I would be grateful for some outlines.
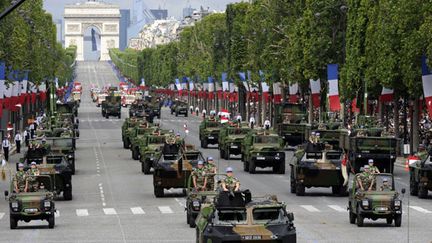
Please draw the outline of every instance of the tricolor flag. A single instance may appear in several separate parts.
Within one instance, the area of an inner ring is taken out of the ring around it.
[[[289,89],[289,103],[297,103],[298,101],[298,92],[299,88],[298,87],[298,83],[296,82],[297,83],[290,84]]]
[[[430,118],[432,118],[432,75],[426,62],[426,58],[425,55],[422,59],[422,82],[424,95],[428,112]]]
[[[280,104],[282,101],[282,94],[281,83],[279,82],[275,82],[274,84],[273,82],[273,87],[274,103],[276,104]]]
[[[319,108],[320,104],[320,89],[321,91],[320,79],[315,80],[311,79],[310,80],[310,84],[312,99],[313,106],[316,108]]]
[[[338,64],[328,64],[327,69],[328,78],[329,86],[329,105],[330,111],[336,112],[340,110],[341,109],[339,96],[338,85]]]
[[[193,80],[188,77],[187,77],[189,84],[189,91],[193,91],[194,89],[194,84]]]
[[[180,91],[182,90],[182,86],[179,79],[177,77],[175,80],[175,85],[177,90]]]
[[[382,92],[380,96],[380,101],[384,103],[392,102],[393,101],[393,97],[394,91],[393,89],[390,89],[383,87]]]
[[[222,73],[222,78],[221,76],[222,82],[222,87],[223,93],[224,95],[223,94],[224,99],[227,99],[228,96],[230,91],[229,83],[227,79],[227,73]]]
[[[3,109],[3,104],[5,89],[5,77],[6,79],[5,73],[6,67],[4,62],[0,62],[0,117],[2,117]]]
[[[246,91],[248,92],[250,91],[248,83],[246,77],[246,73],[244,72],[240,72],[238,73],[239,75],[240,81],[242,82],[244,87],[245,87]]]
[[[265,81],[265,76],[263,71],[259,70],[259,74],[261,79],[261,83],[262,93],[265,101],[267,104],[270,100],[269,91],[269,86]]]
[[[223,95],[222,86],[220,82],[216,81],[215,84],[215,89],[217,93],[218,98],[219,100],[223,99]]]
[[[215,90],[214,81],[212,77],[208,77],[208,98],[210,99],[214,99],[214,92]]]

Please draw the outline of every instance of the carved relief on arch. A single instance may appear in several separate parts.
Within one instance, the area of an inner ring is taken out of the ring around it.
[[[103,32],[102,25],[104,24],[100,23],[82,23],[82,33],[84,36],[85,31],[90,27],[96,27],[101,35]]]

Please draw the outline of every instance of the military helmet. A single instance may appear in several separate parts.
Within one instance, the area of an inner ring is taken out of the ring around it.
[[[23,168],[25,166],[21,163],[19,163],[18,166],[19,168]]]
[[[199,165],[204,165],[204,162],[201,160],[200,160],[196,163]]]
[[[388,178],[384,177],[383,180],[383,182],[388,182]]]
[[[373,159],[369,159],[368,162],[369,164],[374,163],[374,160]]]
[[[207,160],[209,161],[213,161],[213,157],[208,157]]]
[[[30,165],[36,165],[36,162],[34,161],[30,163],[32,164]]]
[[[364,168],[365,169],[370,169],[370,166],[369,165],[365,165]]]
[[[233,171],[232,167],[227,167],[226,169],[226,173],[230,172],[234,172]]]

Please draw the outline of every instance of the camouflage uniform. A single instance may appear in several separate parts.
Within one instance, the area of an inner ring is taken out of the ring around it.
[[[37,181],[35,176],[39,176],[40,174],[39,170],[37,168],[33,169],[32,168],[28,170],[28,185],[31,191],[37,191],[39,187],[39,185],[38,181]]]
[[[363,186],[364,190],[368,190],[371,185],[372,181],[373,183],[374,178],[373,174],[369,172],[362,172],[359,176],[359,178]]]
[[[195,179],[196,181],[196,185],[198,188],[202,188],[204,185],[206,175],[206,171],[205,168],[201,168],[201,169],[196,168],[192,173],[192,175]]]
[[[379,172],[378,168],[375,166],[369,166],[370,173],[373,174],[378,174]]]
[[[13,179],[17,186],[20,192],[24,192],[27,178],[27,174],[23,171],[17,171]]]
[[[214,164],[209,163],[204,167],[205,171],[208,176],[207,177],[207,188],[210,190],[214,190],[214,186],[215,180],[214,181],[215,174],[214,176],[216,167]]]
[[[237,178],[228,176],[226,176],[223,180],[223,182],[228,190],[235,190],[236,186],[237,183],[241,183],[240,182]]]
[[[392,189],[391,185],[389,184],[383,184],[382,186],[381,184],[380,190],[383,191],[391,191]]]

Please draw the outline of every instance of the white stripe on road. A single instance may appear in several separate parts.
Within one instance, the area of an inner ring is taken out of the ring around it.
[[[113,208],[103,208],[104,213],[107,215],[116,215],[117,213],[115,209]]]
[[[320,212],[320,210],[311,205],[300,205],[300,206],[310,212]]]
[[[347,212],[347,209],[345,209],[342,207],[338,205],[328,205],[328,207],[338,212],[343,212],[343,213]]]
[[[56,219],[58,217],[60,217],[60,211],[58,210],[56,210],[55,215]]]
[[[76,212],[77,216],[88,216],[89,214],[87,209],[77,209]]]
[[[0,213],[0,220],[4,217],[5,213]]]
[[[133,214],[136,215],[145,214],[144,210],[140,207],[133,207],[131,208],[130,208]]]
[[[417,206],[409,206],[410,208],[415,210],[419,212],[428,214],[432,213],[432,211],[430,211],[421,207]]]
[[[158,206],[159,211],[163,214],[171,214],[173,213],[172,209],[168,206]]]

